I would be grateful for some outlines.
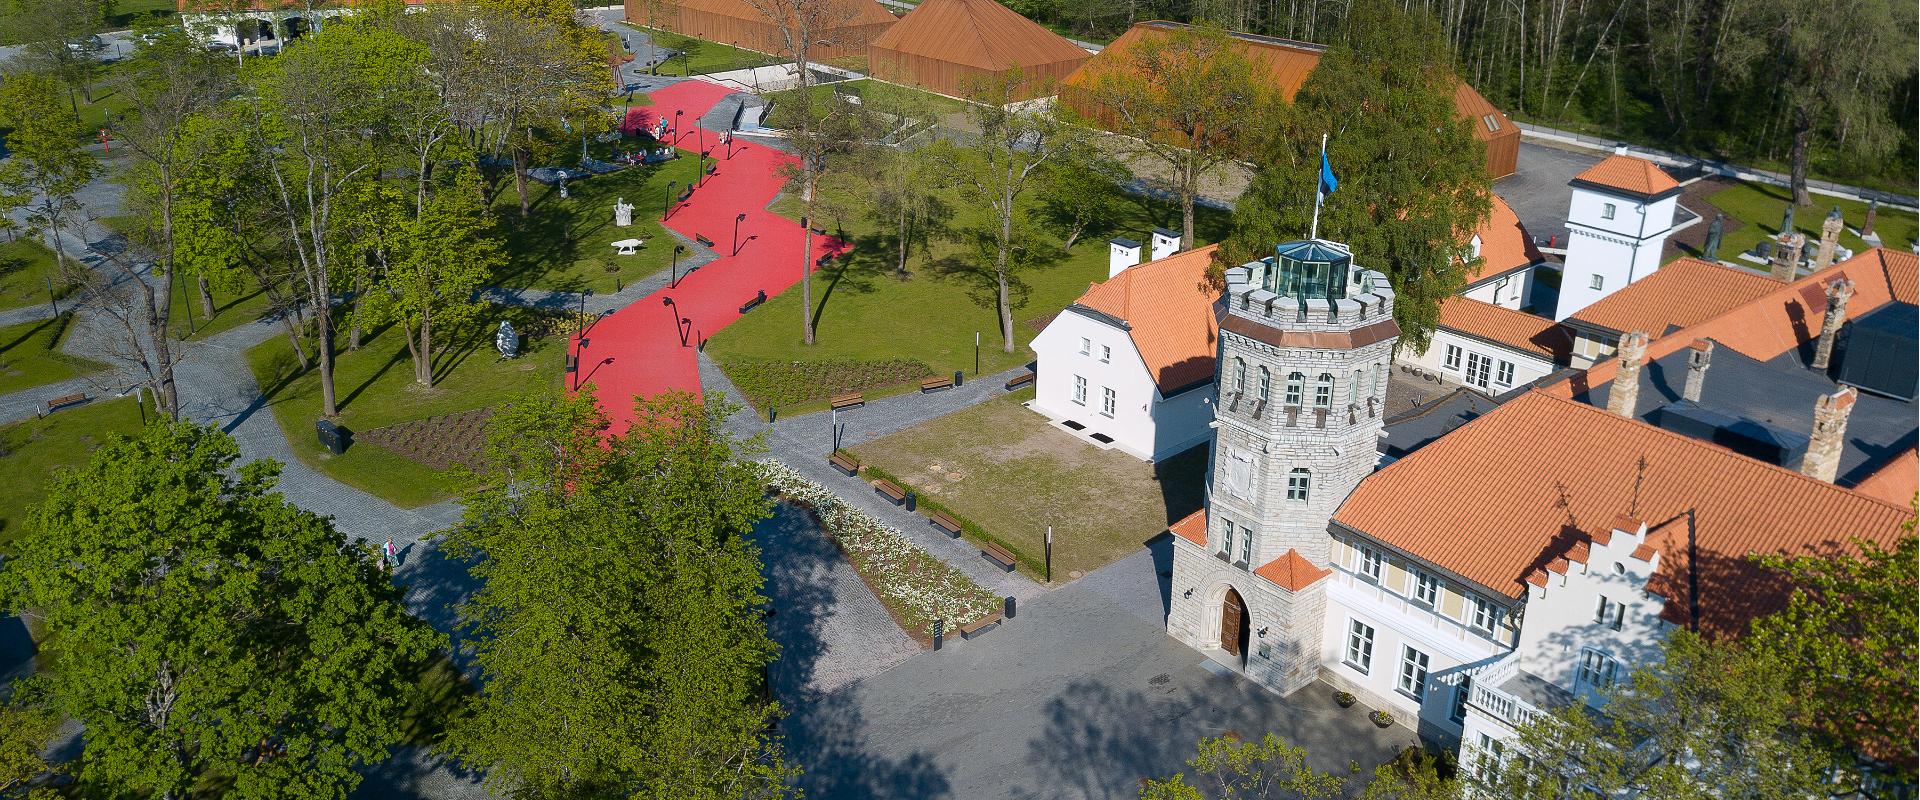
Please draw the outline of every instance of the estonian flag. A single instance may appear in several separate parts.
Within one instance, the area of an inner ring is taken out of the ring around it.
[[[1322,155],[1322,164],[1319,183],[1319,193],[1321,197],[1332,194],[1338,188],[1338,181],[1330,166],[1331,165],[1323,148]]]

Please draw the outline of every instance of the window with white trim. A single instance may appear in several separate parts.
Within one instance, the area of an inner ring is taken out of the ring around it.
[[[1352,378],[1349,388],[1348,406],[1356,406],[1359,404],[1360,391],[1363,381],[1363,371],[1357,369],[1353,371]]]
[[[1477,764],[1477,771],[1481,780],[1489,784],[1497,783],[1499,770],[1503,761],[1504,745],[1501,741],[1493,738],[1485,733],[1481,733],[1479,742]]]
[[[1303,403],[1304,383],[1304,374],[1297,372],[1293,372],[1288,375],[1285,393],[1285,405],[1291,407],[1298,407]]]
[[[1444,364],[1445,368],[1449,370],[1459,370],[1461,361],[1462,349],[1458,346],[1450,344],[1446,346]]]
[[[1117,398],[1115,390],[1110,387],[1103,387],[1103,401],[1102,414],[1110,418],[1114,416],[1117,408]]]
[[[1376,581],[1380,579],[1382,564],[1381,554],[1371,546],[1362,545],[1359,547],[1360,553],[1360,570],[1361,574]]]
[[[1331,408],[1334,385],[1334,376],[1330,373],[1321,373],[1316,380],[1315,408],[1326,409]]]
[[[1595,622],[1606,626],[1613,630],[1617,631],[1622,629],[1624,617],[1624,603],[1615,602],[1603,595],[1598,598],[1595,618]]]
[[[1499,608],[1489,601],[1477,596],[1471,598],[1473,603],[1472,626],[1485,632],[1492,632],[1499,619]]]
[[[1468,675],[1463,675],[1456,687],[1449,718],[1456,723],[1463,722],[1466,715],[1466,707],[1472,690],[1472,677]]]
[[[1089,338],[1083,337],[1080,352],[1083,355],[1089,355],[1091,351],[1091,342]]]
[[[1468,352],[1467,357],[1467,368],[1463,375],[1465,382],[1483,389],[1488,388],[1492,359],[1477,352]]]
[[[1241,529],[1241,539],[1239,563],[1243,565],[1250,564],[1253,533],[1250,529],[1243,526]]]
[[[1597,691],[1611,687],[1615,681],[1618,662],[1601,651],[1589,649],[1583,651],[1578,674],[1580,684]]]
[[[1234,360],[1235,364],[1235,393],[1244,393],[1246,389],[1247,368],[1244,359],[1236,356]]]
[[[1613,203],[1603,203],[1601,218],[1609,220],[1615,219],[1617,211],[1617,206]]]
[[[1270,397],[1270,392],[1271,374],[1267,367],[1260,366],[1258,376],[1258,392],[1257,396],[1259,401],[1264,402],[1268,401]]]
[[[1603,289],[1604,283],[1604,279],[1602,275],[1596,273],[1590,276],[1590,289],[1598,291]]]
[[[1428,606],[1434,606],[1437,602],[1440,584],[1436,577],[1422,571],[1416,571],[1415,600]]]
[[[1303,468],[1295,468],[1289,471],[1287,491],[1287,499],[1291,501],[1305,501],[1309,499],[1311,478],[1310,470]]]
[[[1369,674],[1375,634],[1375,629],[1358,620],[1351,620],[1349,639],[1347,645],[1345,663],[1363,674]]]
[[[1103,363],[1110,363],[1112,350],[1110,346],[1102,345],[1102,354],[1100,360]]]
[[[1084,406],[1086,402],[1088,383],[1085,377],[1076,375],[1074,378],[1074,383],[1073,402]]]
[[[1224,555],[1230,555],[1233,547],[1234,531],[1234,523],[1223,518],[1219,527],[1218,537],[1216,537],[1219,548],[1218,552]]]
[[[1494,383],[1498,386],[1509,387],[1513,384],[1515,372],[1515,366],[1512,362],[1504,360],[1498,360]]]
[[[1428,676],[1429,656],[1409,646],[1403,645],[1403,656],[1397,683],[1397,690],[1418,700],[1423,697]]]

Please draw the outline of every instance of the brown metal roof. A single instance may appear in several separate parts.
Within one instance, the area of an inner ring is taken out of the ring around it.
[[[872,48],[900,52],[992,71],[1085,60],[1091,53],[993,0],[925,0],[872,42]]]
[[[829,23],[829,29],[870,25],[892,25],[898,20],[882,6],[871,0],[821,0],[831,6],[831,11],[822,17]],[[768,17],[746,0],[675,0],[674,10],[699,12],[757,23],[772,24]]]

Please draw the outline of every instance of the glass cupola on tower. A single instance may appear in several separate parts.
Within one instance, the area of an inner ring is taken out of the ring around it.
[[[1342,299],[1347,297],[1347,286],[1351,269],[1351,254],[1325,242],[1314,240],[1300,240],[1277,245],[1274,268],[1266,271],[1264,288],[1281,296],[1299,299]]]

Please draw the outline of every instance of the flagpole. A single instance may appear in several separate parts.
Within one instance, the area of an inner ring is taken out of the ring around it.
[[[1320,151],[1322,162],[1316,170],[1316,202],[1312,219],[1310,240],[1317,240],[1318,217],[1324,200],[1325,182],[1321,174],[1326,163],[1326,145],[1329,134],[1323,133]]]

